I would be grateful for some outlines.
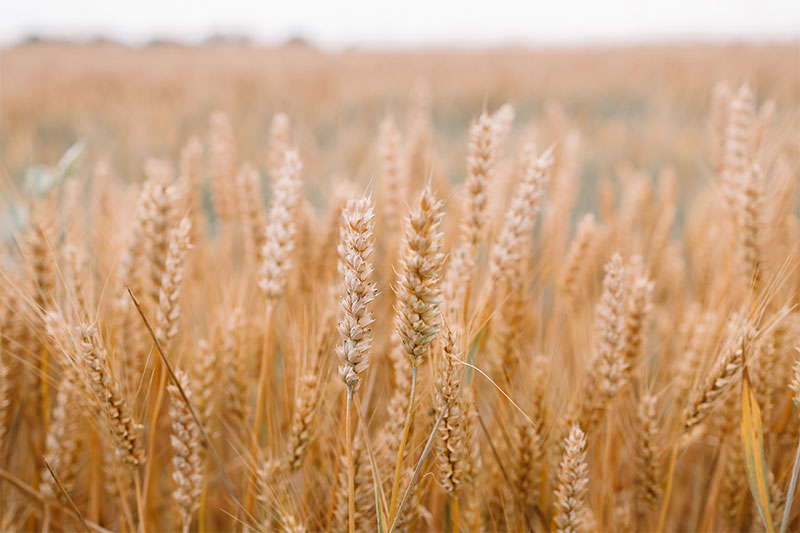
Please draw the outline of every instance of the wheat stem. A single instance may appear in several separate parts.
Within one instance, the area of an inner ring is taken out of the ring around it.
[[[452,501],[452,533],[458,533],[459,506],[459,499],[457,494],[452,494]]]
[[[355,471],[353,457],[353,449],[351,429],[351,416],[353,393],[353,386],[347,386],[347,395],[345,419],[347,464],[348,470],[348,529],[349,533],[354,533],[355,527]]]
[[[399,484],[404,451],[410,428],[411,419],[414,403],[417,371],[417,367],[415,363],[412,367],[412,377],[409,402],[407,412],[401,439],[396,460],[394,481],[391,496],[389,517],[390,524],[394,521],[399,489]]]
[[[798,474],[800,471],[800,441],[799,439],[793,467],[791,478],[788,490],[786,495],[786,499],[783,517],[781,521],[781,533],[786,533],[789,521],[792,504],[797,484]]]

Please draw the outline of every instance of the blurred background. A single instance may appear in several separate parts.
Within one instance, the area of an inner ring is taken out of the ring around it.
[[[635,0],[564,0],[557,2],[522,2],[511,0],[495,0],[491,2],[448,0],[406,0],[402,2],[347,0],[332,2],[301,0],[290,2],[256,2],[245,0],[206,2],[141,0],[137,2],[124,2],[40,0],[10,4],[0,24],[0,38],[5,45],[32,37],[90,40],[98,37],[138,45],[160,40],[197,44],[221,37],[253,41],[258,44],[274,46],[296,38],[329,49],[340,49],[353,46],[384,47],[546,45],[590,45],[693,40],[707,42],[797,40],[800,30],[800,3],[792,0],[732,0],[724,2],[709,0],[639,1]]]
[[[287,112],[309,173],[323,183],[336,173],[367,182],[376,173],[378,123],[391,113],[408,136],[421,115],[430,122],[435,147],[431,162],[434,171],[455,183],[463,179],[467,126],[484,108],[492,110],[509,101],[516,109],[512,147],[527,139],[546,144],[571,129],[581,134],[581,178],[589,185],[628,166],[654,174],[669,164],[688,185],[709,173],[708,151],[695,148],[709,144],[708,119],[712,89],[720,81],[735,87],[746,82],[753,87],[758,104],[774,99],[775,124],[771,131],[791,143],[797,141],[800,94],[800,2],[710,1],[641,2],[636,0],[539,2],[475,2],[410,0],[403,2],[250,2],[198,3],[142,0],[128,3],[91,1],[69,2],[50,1],[8,3],[0,23],[0,171],[17,182],[32,164],[54,165],[70,146],[82,141],[85,168],[102,158],[125,180],[143,180],[143,162],[151,155],[175,161],[188,137],[207,138],[210,113],[226,111],[234,127],[240,159],[265,170],[270,121],[276,112]]]

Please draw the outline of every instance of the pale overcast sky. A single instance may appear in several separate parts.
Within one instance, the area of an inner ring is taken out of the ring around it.
[[[643,0],[551,0],[547,2],[531,0],[372,0],[263,0],[259,1],[231,0],[219,2],[152,0],[5,0],[0,16],[0,44],[11,44],[31,34],[49,37],[88,38],[100,35],[136,44],[158,37],[196,43],[215,33],[246,35],[263,44],[280,43],[293,36],[301,36],[318,45],[337,48],[353,45],[378,46],[474,46],[516,44],[603,44],[691,40],[714,41],[756,40],[800,40],[800,0],[669,0],[656,2]]]

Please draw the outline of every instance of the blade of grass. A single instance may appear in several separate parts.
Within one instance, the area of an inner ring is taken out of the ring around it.
[[[741,424],[741,433],[746,471],[752,495],[761,513],[768,532],[772,533],[774,529],[770,507],[767,469],[764,448],[764,441],[762,421],[759,405],[751,384],[746,359],[744,360],[741,396],[742,413]],[[746,347],[743,342],[742,350],[744,358],[746,358]]]
[[[781,522],[781,533],[786,533],[791,512],[792,505],[797,483],[798,475],[800,471],[800,440],[798,440],[797,450],[796,453],[789,487],[787,492],[784,513]]]
[[[741,433],[747,478],[753,498],[761,513],[768,532],[772,533],[774,529],[770,509],[769,495],[765,457],[763,443],[763,431],[760,411],[757,400],[751,386],[747,368],[745,366],[743,373],[742,389],[741,394],[742,413],[741,422]]]

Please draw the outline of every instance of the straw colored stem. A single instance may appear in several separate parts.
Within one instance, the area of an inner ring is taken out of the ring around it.
[[[396,461],[394,478],[390,504],[390,524],[394,521],[399,489],[399,484],[405,447],[410,429],[411,417],[413,411],[416,383],[417,368],[415,363],[412,367],[412,377],[409,402],[403,431],[399,447]]]
[[[675,467],[677,456],[680,446],[680,441],[674,445],[670,458],[667,477],[667,481],[663,498],[657,529],[658,533],[662,533],[664,531],[673,483]]]
[[[458,533],[459,508],[459,499],[457,495],[453,493],[452,500],[452,533]]]
[[[346,447],[348,471],[348,529],[349,533],[354,533],[355,529],[355,471],[353,457],[353,449],[351,429],[351,416],[353,393],[353,386],[347,386],[347,397],[345,419],[346,443]]]
[[[136,492],[137,510],[139,517],[139,530],[143,533],[146,531],[144,515],[144,505],[143,496],[140,483],[138,474],[135,472],[133,472],[134,484]],[[150,461],[151,464],[154,461]]]

